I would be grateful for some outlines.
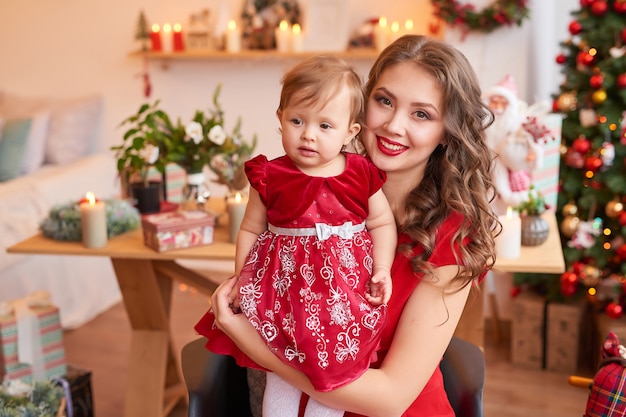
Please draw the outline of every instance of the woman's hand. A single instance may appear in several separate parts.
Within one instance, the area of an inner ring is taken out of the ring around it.
[[[254,361],[261,366],[270,369],[277,364],[275,361],[281,362],[270,351],[261,337],[248,320],[245,315],[238,310],[233,310],[233,290],[237,284],[237,277],[231,277],[220,284],[214,293],[211,298],[212,308],[217,327],[230,337],[233,342]]]

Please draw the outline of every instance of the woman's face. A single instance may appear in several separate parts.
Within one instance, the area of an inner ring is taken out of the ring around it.
[[[367,100],[365,122],[362,138],[364,145],[374,164],[386,172],[389,179],[401,179],[415,183],[421,181],[428,159],[435,148],[442,142],[444,137],[443,107],[443,95],[434,78],[414,63],[401,63],[386,68],[382,73]]]

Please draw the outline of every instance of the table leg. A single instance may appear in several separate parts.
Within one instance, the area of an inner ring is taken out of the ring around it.
[[[483,315],[484,303],[483,298],[484,284],[480,284],[480,288],[472,287],[463,312],[456,329],[455,335],[460,338],[470,342],[482,348],[484,347],[484,332],[485,328],[484,323],[484,313]]]
[[[178,369],[176,358],[173,352],[169,328],[169,311],[173,284],[171,280],[156,273],[151,260],[120,259],[112,259],[113,265],[133,332],[129,368],[128,386],[125,402],[125,417],[134,417],[139,415],[154,416],[165,416],[178,402],[186,397],[186,390]]]

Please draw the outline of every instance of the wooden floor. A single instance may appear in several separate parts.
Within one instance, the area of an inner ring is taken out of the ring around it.
[[[497,343],[488,331],[485,345],[487,372],[484,400],[485,417],[577,417],[583,414],[587,397],[587,390],[570,386],[567,381],[568,374],[559,374],[545,371],[525,369],[510,363],[507,343]],[[64,333],[67,360],[69,364],[92,371],[92,386],[94,394],[95,417],[122,417],[130,337],[130,328],[123,304],[118,304],[82,327]],[[188,342],[196,338],[193,326],[206,309],[208,301],[207,297],[185,289],[176,288],[173,300],[171,316],[174,343],[177,353]],[[169,417],[186,417],[186,406],[183,402],[171,413]]]

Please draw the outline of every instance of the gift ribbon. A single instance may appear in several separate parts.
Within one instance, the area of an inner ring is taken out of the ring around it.
[[[31,307],[40,307],[51,306],[49,293],[43,291],[37,291],[26,296],[26,297],[7,302],[0,303],[0,315],[15,314],[16,319],[18,362],[31,365],[33,381],[38,381],[46,379],[45,365],[38,317]]]

